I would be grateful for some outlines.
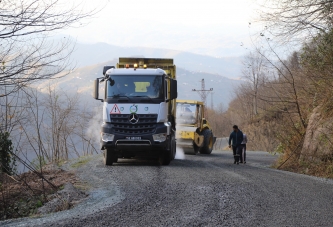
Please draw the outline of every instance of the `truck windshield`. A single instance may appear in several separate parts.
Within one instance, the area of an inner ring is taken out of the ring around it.
[[[194,124],[197,122],[196,117],[196,105],[194,104],[181,103],[177,103],[176,114],[177,112],[177,123],[180,124]]]
[[[161,99],[164,97],[163,86],[163,76],[141,75],[134,75],[136,76],[128,75],[112,75],[109,79],[107,85],[107,97],[110,98],[126,96],[129,97],[146,97],[150,99]]]

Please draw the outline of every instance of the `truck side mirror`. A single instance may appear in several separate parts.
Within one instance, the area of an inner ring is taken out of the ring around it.
[[[99,78],[98,78],[94,80],[94,84],[93,86],[94,88],[93,93],[93,97],[94,99],[103,101],[103,99],[99,99]]]
[[[171,96],[170,98],[171,100],[176,99],[178,95],[177,88],[177,80],[172,79],[170,80],[171,86],[171,91],[170,96]]]
[[[93,88],[94,87],[93,93],[93,97],[94,99],[98,99],[99,97],[99,79],[95,79],[94,82]]]
[[[113,66],[104,66],[103,69],[103,75],[105,76],[107,70],[111,69],[112,68],[116,68]]]

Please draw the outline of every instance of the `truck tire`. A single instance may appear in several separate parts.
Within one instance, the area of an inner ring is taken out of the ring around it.
[[[174,159],[176,149],[175,151],[175,137],[173,133],[170,137],[169,142],[169,147],[162,152],[159,158],[159,164],[164,165],[169,165],[172,160]]]
[[[172,157],[171,152],[171,150],[163,150],[163,151],[160,155],[158,161],[159,165],[169,165],[171,161]]]
[[[111,166],[112,164],[117,162],[118,161],[118,157],[110,150],[105,150],[104,153],[104,164],[107,166]]]
[[[171,139],[171,144],[172,148],[171,146],[172,154],[171,152],[172,156],[172,160],[174,160],[176,155],[176,141],[174,133],[173,132]]]
[[[202,133],[202,134],[204,137],[203,147],[200,149],[200,153],[203,154],[211,154],[211,153],[213,149],[213,134],[211,130],[207,129],[205,129]]]

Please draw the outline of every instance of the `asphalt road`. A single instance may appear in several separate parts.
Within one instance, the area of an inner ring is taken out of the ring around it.
[[[92,185],[90,198],[74,209],[43,217],[3,223],[9,226],[95,226],[238,226],[333,226],[333,181],[282,171],[269,168],[277,157],[265,152],[248,152],[247,164],[234,165],[231,152],[214,151],[211,155],[186,155],[184,160],[175,160],[168,166],[158,166],[155,162],[132,160],[122,160],[113,166],[107,167],[102,166],[102,156],[96,156],[90,163],[79,170],[80,177]]]

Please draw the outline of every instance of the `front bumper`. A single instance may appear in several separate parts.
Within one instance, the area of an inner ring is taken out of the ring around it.
[[[147,153],[148,154],[158,154],[162,151],[168,148],[168,144],[169,136],[167,136],[166,140],[162,142],[154,141],[153,136],[155,134],[159,134],[163,133],[170,134],[170,125],[162,123],[156,124],[156,129],[154,133],[144,134],[119,134],[115,133],[112,127],[112,124],[104,123],[101,128],[102,132],[111,134],[115,135],[113,141],[106,142],[101,140],[101,149],[103,150],[107,149],[119,154],[123,154],[129,156],[135,156],[140,153],[141,154]],[[125,139],[128,137],[141,137],[141,140],[133,140]]]

